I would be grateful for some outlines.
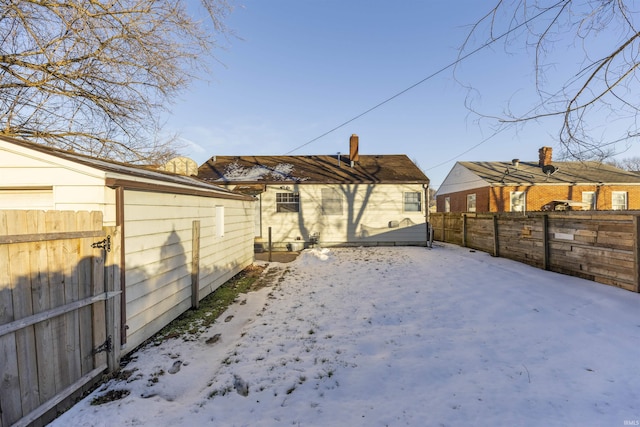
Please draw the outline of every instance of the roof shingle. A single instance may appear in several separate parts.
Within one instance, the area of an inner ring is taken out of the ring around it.
[[[310,184],[325,183],[429,183],[428,179],[420,169],[405,155],[359,155],[359,161],[351,165],[348,156],[310,155],[306,156],[215,156],[199,167],[198,178],[211,182],[224,183],[258,183],[281,182],[306,183]]]

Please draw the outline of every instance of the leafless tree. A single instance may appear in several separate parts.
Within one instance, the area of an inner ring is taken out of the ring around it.
[[[175,139],[159,137],[160,115],[167,110],[172,100],[201,72],[206,71],[206,57],[220,44],[218,37],[231,35],[223,21],[232,9],[227,0],[199,0],[200,11],[207,19],[197,18],[187,0],[5,0],[0,5],[0,135],[22,138],[98,157],[141,163],[161,162],[176,154]]]
[[[622,169],[635,172],[640,172],[640,157],[635,156],[627,158],[619,159],[610,159],[607,163]]]
[[[623,0],[499,0],[490,11],[473,25],[460,52],[461,57],[477,48],[500,42],[507,51],[522,48],[530,51],[534,59],[535,87],[538,99],[529,111],[516,113],[508,109],[500,118],[501,123],[517,123],[559,117],[559,139],[568,155],[577,158],[605,158],[612,154],[615,144],[622,142],[629,144],[638,138],[639,89],[638,70],[640,59],[639,4]],[[557,84],[559,75],[563,79]],[[618,133],[611,133],[614,127]]]

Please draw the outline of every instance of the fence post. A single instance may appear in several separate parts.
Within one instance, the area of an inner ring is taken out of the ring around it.
[[[550,270],[550,256],[549,237],[548,233],[549,225],[549,221],[548,214],[544,214],[542,217],[543,221],[543,234],[542,238],[543,248],[543,268],[546,270]]]
[[[466,213],[462,213],[462,228],[461,233],[462,247],[467,247],[467,215]]]
[[[498,217],[497,215],[493,215],[493,238],[494,242],[493,255],[495,257],[499,257],[499,248],[498,227]]]
[[[192,225],[192,270],[191,275],[192,297],[191,305],[193,309],[199,309],[199,269],[200,247],[200,220],[193,220]]]
[[[270,262],[272,262],[272,228],[270,227],[268,227],[268,249],[269,253],[268,260]]]
[[[117,294],[121,292],[120,269],[120,262],[121,250],[120,246],[121,238],[121,226],[104,227],[106,234],[112,236],[111,242],[111,251],[106,253],[105,268],[105,292],[112,296],[107,298],[106,303],[106,320],[107,336],[112,336],[112,351],[107,353],[107,363],[109,372],[115,372],[119,367],[120,359],[122,319],[121,318],[121,298]]]
[[[634,215],[633,219],[634,229],[634,285],[633,292],[640,292],[640,270],[639,266],[640,260],[640,252],[639,248],[640,240],[640,223],[638,215]]]

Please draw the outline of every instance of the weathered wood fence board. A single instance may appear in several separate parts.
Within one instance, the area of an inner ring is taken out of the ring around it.
[[[448,242],[480,250],[553,271],[576,276],[637,292],[640,290],[638,261],[640,257],[638,246],[640,212],[587,212],[578,211],[555,213],[532,212],[525,215],[512,213],[436,213],[430,215],[435,240]]]
[[[107,322],[107,310],[120,311],[110,306],[118,294],[119,284],[111,279],[115,275],[109,272],[115,265],[112,260],[106,274],[112,281],[105,280],[105,251],[91,245],[105,235],[101,212],[31,211],[0,211],[0,361],[0,427],[27,425],[37,420],[94,379],[108,367],[106,351],[95,351],[106,344],[114,324]],[[109,363],[115,363],[112,355]]]

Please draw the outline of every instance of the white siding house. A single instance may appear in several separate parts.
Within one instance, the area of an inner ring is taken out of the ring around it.
[[[298,250],[316,243],[325,246],[386,245],[425,245],[427,241],[426,212],[429,179],[406,155],[358,155],[358,136],[352,135],[349,156],[214,156],[199,168],[198,176],[203,180],[258,197],[260,204],[256,214],[256,244],[267,248],[270,230],[273,250]]]
[[[0,137],[0,210],[15,209],[102,211],[105,226],[119,226],[121,239],[118,243],[123,261],[119,269],[123,285],[122,352],[131,351],[191,306],[194,241],[199,249],[197,280],[201,299],[253,262],[254,214],[255,198],[248,196],[235,194],[223,188],[189,177],[99,160],[14,139]]]

